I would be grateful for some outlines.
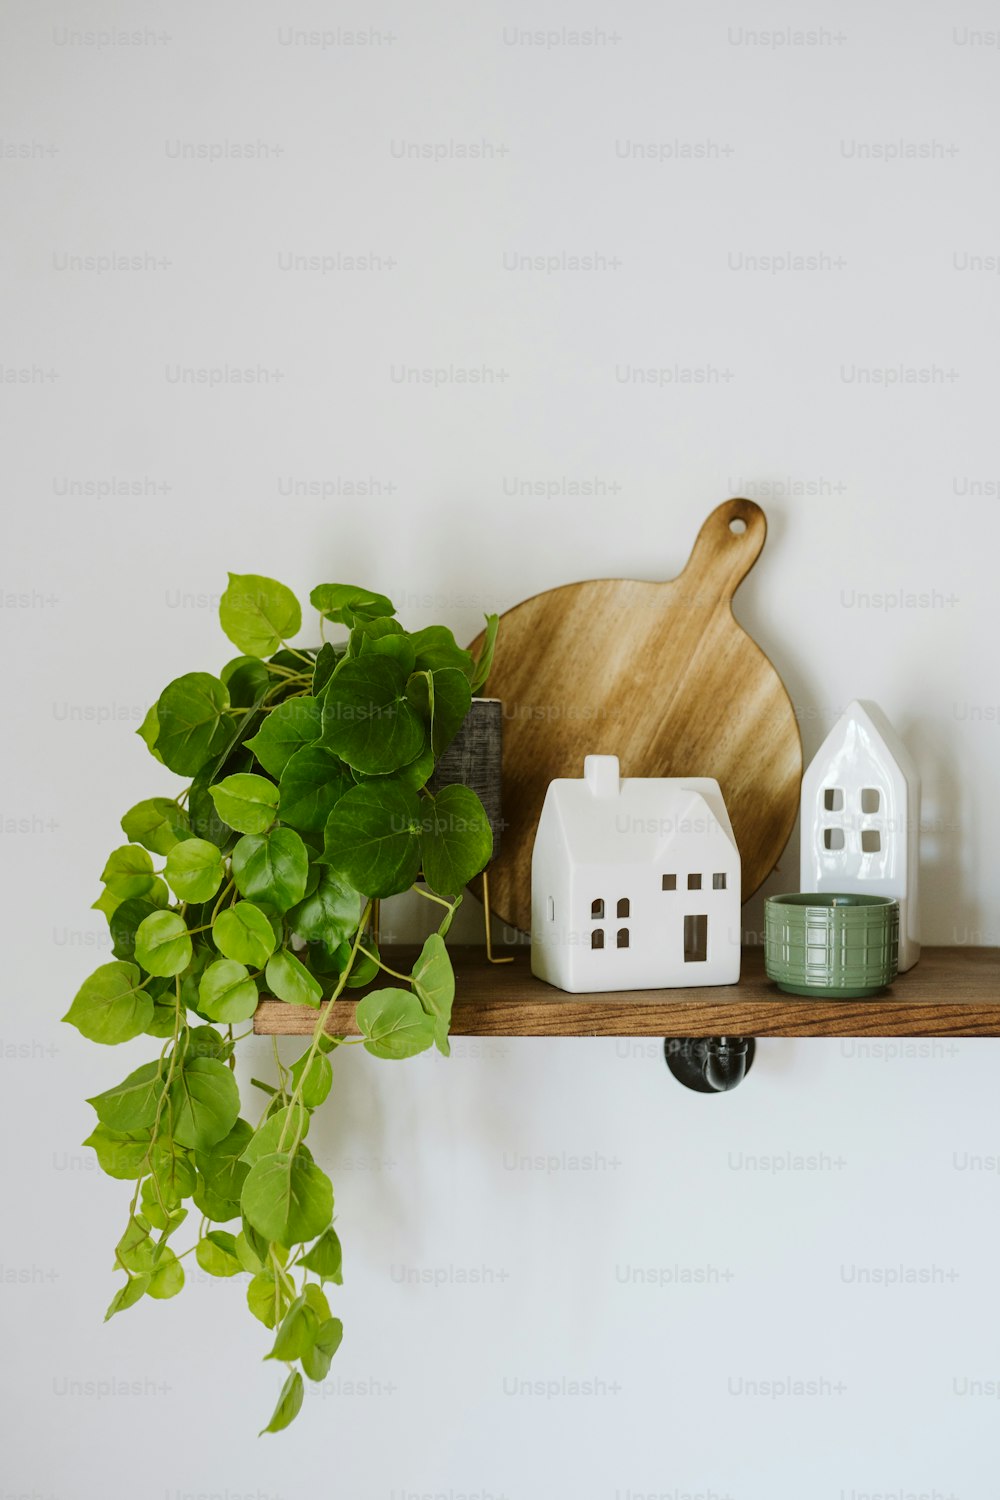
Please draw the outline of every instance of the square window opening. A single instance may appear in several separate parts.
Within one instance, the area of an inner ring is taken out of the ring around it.
[[[677,887],[677,879],[676,874],[662,874],[661,889],[664,891],[675,891]]]
[[[616,912],[618,918],[628,918],[630,915],[630,902],[628,898],[622,898],[618,900]]]
[[[629,928],[622,928],[618,930],[616,940],[618,949],[626,949],[630,947],[629,932]]]
[[[689,874],[687,878],[687,888],[690,890],[700,890],[702,887],[702,877],[700,873],[697,874]]]
[[[718,890],[725,890],[727,887],[727,877],[725,872],[720,873],[714,873],[712,880],[713,889]]]
[[[862,852],[867,853],[872,853],[879,852],[881,848],[881,837],[879,829],[863,829],[861,835],[861,842]]]
[[[598,928],[591,931],[591,946],[592,950],[599,950],[604,948],[604,934],[603,929]]]
[[[596,921],[604,918],[604,903],[602,899],[592,900],[591,907],[591,919]]]
[[[829,827],[823,830],[823,844],[825,849],[831,851],[839,851],[845,848],[845,838],[843,828]]]
[[[844,793],[842,788],[836,787],[824,788],[824,809],[827,811],[842,811],[844,807]]]
[[[881,796],[879,789],[874,788],[863,788],[861,794],[861,811],[866,814],[874,814],[880,812]]]

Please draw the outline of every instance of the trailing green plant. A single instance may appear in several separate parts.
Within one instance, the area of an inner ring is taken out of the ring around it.
[[[491,857],[492,832],[476,793],[458,784],[431,793],[427,783],[490,670],[498,620],[490,616],[477,660],[442,625],[406,632],[385,596],[347,585],[321,584],[309,596],[319,615],[320,647],[305,649],[289,644],[301,629],[301,607],[291,590],[263,576],[231,574],[220,604],[221,627],[241,653],[216,676],[197,670],[167,685],[138,731],[156,760],[191,781],[176,797],[154,796],[132,807],[120,821],[128,841],[108,856],[96,906],[109,921],[113,958],[84,981],[65,1018],[90,1041],[116,1045],[146,1035],[161,1044],[158,1055],[91,1100],[98,1122],[86,1141],[109,1176],[134,1183],[124,1231],[115,1248],[115,1269],[123,1274],[106,1319],[147,1298],[167,1299],[182,1291],[186,1255],[212,1277],[248,1276],[249,1311],[274,1334],[267,1358],[285,1363],[289,1372],[265,1432],[286,1428],[302,1406],[304,1379],[323,1380],[343,1337],[326,1292],[342,1282],[342,1249],[335,1228],[333,1186],[306,1144],[312,1115],[331,1091],[333,1050],[359,1044],[376,1057],[403,1060],[435,1045],[446,1056],[455,978],[444,940],[465,886]],[[251,1080],[266,1102],[255,1124],[243,1117],[234,1053],[264,994],[317,1012],[310,1043],[290,1066],[274,1044],[274,1081]],[[440,907],[441,920],[408,974],[386,966],[376,939],[375,903],[412,888]],[[335,1003],[359,988],[356,1037],[326,1032]],[[172,1242],[190,1213],[199,1223],[193,1244],[178,1252]],[[341,626],[339,643],[324,640],[326,622]]]

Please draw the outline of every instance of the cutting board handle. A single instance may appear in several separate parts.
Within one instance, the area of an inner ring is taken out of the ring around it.
[[[761,552],[766,538],[767,526],[765,514],[760,506],[747,498],[733,498],[722,503],[711,512],[700,529],[689,559],[681,575],[694,597],[713,603],[731,598]]]

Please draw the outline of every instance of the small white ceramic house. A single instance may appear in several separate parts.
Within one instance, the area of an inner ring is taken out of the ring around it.
[[[733,984],[739,979],[741,943],[741,860],[719,784],[710,778],[621,778],[617,756],[587,755],[582,779],[555,779],[547,790],[533,848],[531,948],[533,974],[564,990],[572,992]]]
[[[919,959],[918,887],[920,780],[915,763],[884,713],[871,701],[853,701],[835,725],[805,773],[801,793],[800,889],[804,892],[846,892],[894,897],[900,905],[899,970],[907,970]]]

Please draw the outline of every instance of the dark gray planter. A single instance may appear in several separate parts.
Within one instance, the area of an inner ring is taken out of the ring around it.
[[[470,710],[458,732],[438,763],[429,784],[431,791],[435,792],[448,785],[463,784],[476,792],[483,804],[493,832],[493,858],[499,853],[502,824],[501,779],[503,713],[501,699],[474,698]]]

